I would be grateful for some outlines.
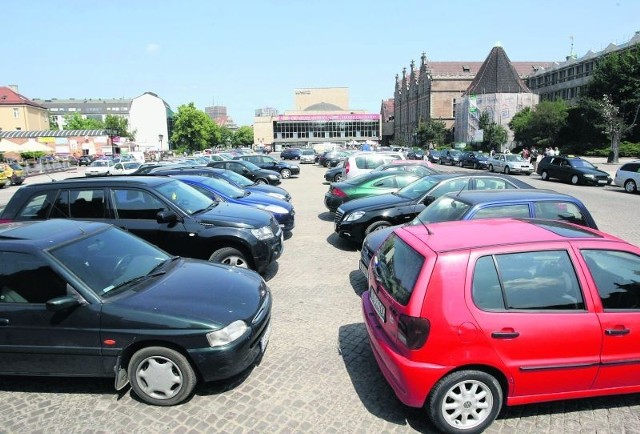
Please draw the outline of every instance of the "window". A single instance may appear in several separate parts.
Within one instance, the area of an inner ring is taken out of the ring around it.
[[[0,303],[45,303],[51,299],[67,295],[66,282],[56,273],[39,257],[24,253],[8,252],[0,252]]]
[[[529,207],[527,204],[514,204],[512,205],[502,205],[486,207],[477,211],[475,215],[473,215],[472,219],[499,218],[530,218]]]
[[[565,220],[579,225],[587,226],[586,222],[582,213],[579,208],[575,204],[568,202],[563,202],[548,201],[544,202],[539,202],[534,204],[536,218],[540,218],[558,220]]]
[[[515,189],[516,187],[504,179],[500,178],[475,178],[475,190],[485,190],[508,189]]]
[[[158,211],[168,210],[163,203],[155,197],[147,192],[134,189],[113,189],[113,197],[118,218],[123,219],[151,219],[155,221]]]
[[[13,108],[13,117],[16,119],[18,119],[20,114],[19,109],[20,108]]]
[[[627,252],[600,250],[582,250],[582,254],[592,277],[597,287],[604,310],[626,310],[631,309],[636,310],[640,309],[640,257]]]
[[[376,181],[373,185],[374,187],[381,188],[395,188],[396,186],[395,182],[393,177],[388,177]]]
[[[85,218],[92,219],[102,219],[106,217],[106,207],[103,189],[98,190],[73,190],[69,191],[69,211],[70,217],[81,219]],[[62,201],[66,196],[63,192],[60,196],[59,200]],[[65,206],[61,203],[60,207],[61,209]],[[58,206],[58,201],[56,204],[56,209]]]
[[[380,280],[389,294],[400,304],[405,305],[408,303],[424,261],[424,257],[414,250],[403,241],[395,235],[390,235],[373,258],[374,273]]]
[[[37,195],[31,198],[25,207],[18,213],[17,220],[33,220],[46,219],[53,202],[57,193],[57,189],[49,192]]]

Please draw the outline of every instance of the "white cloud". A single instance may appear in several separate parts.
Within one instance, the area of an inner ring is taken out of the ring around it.
[[[152,54],[158,52],[160,49],[160,45],[159,45],[155,43],[149,43],[146,47],[146,52]]]

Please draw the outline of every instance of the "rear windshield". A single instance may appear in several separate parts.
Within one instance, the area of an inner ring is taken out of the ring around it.
[[[384,243],[374,258],[374,274],[386,291],[392,297],[400,304],[405,305],[408,303],[424,261],[424,257],[414,250],[393,233]]]

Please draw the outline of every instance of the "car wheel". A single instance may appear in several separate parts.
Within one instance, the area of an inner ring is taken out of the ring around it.
[[[541,175],[542,180],[548,181],[549,180],[549,176],[547,171],[543,171],[542,170]]]
[[[625,191],[629,193],[635,193],[637,190],[637,186],[634,180],[627,180],[626,182],[625,180],[624,187]]]
[[[441,379],[434,387],[428,398],[426,407],[432,421],[442,432],[459,434],[464,433],[469,434],[482,432],[486,428],[495,420],[502,406],[503,394],[502,389],[496,378],[482,371],[469,370],[455,372]]]
[[[332,163],[328,160],[325,160],[324,165],[326,168],[330,168],[331,164]]]
[[[148,347],[137,351],[130,360],[128,367],[128,376],[134,393],[145,402],[153,405],[168,406],[179,404],[190,396],[196,384],[196,378],[193,368],[185,356],[177,351],[163,347]]]
[[[570,180],[571,184],[576,185],[579,183],[579,179],[578,175],[573,175]]]
[[[365,231],[365,236],[371,233],[384,228],[391,226],[390,222],[384,221],[377,221],[368,226]]]
[[[285,179],[289,178],[291,175],[291,171],[288,169],[282,169],[280,173],[281,173],[282,178]]]
[[[226,247],[215,251],[210,257],[209,261],[223,264],[241,268],[249,268],[249,265],[244,255],[238,250],[234,248],[230,247]]]
[[[268,183],[265,179],[259,178],[255,180],[255,183],[258,184],[268,184]]]
[[[343,174],[339,173],[334,176],[334,182],[338,182],[342,181],[342,175]]]
[[[489,165],[489,170],[490,172],[494,172],[494,170],[493,165]]]
[[[505,174],[509,174],[510,172],[510,168],[509,166],[505,166],[504,171]]]

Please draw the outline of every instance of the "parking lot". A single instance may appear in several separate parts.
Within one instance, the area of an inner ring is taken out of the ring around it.
[[[396,398],[380,372],[370,350],[360,311],[360,296],[366,289],[366,282],[358,267],[359,252],[356,246],[340,239],[333,233],[333,216],[324,208],[323,199],[327,186],[323,181],[324,168],[303,164],[300,176],[284,180],[282,186],[291,193],[296,210],[296,227],[286,239],[284,255],[264,275],[274,294],[271,339],[262,363],[234,380],[198,386],[192,400],[178,407],[152,407],[138,401],[127,388],[120,393],[114,391],[112,379],[0,377],[0,433],[29,432],[114,432],[335,433],[434,432],[421,410],[405,407]],[[626,395],[506,408],[487,433],[640,433],[640,395]],[[586,204],[601,229],[640,246],[640,194],[631,195],[616,187],[584,187],[544,181],[534,174],[526,180],[538,188],[547,188],[574,195]],[[4,205],[16,187],[0,190],[0,206]],[[82,175],[84,168],[55,177]],[[613,174],[615,167],[598,165]],[[460,170],[446,166],[443,170]],[[38,180],[49,181],[41,175]]]

